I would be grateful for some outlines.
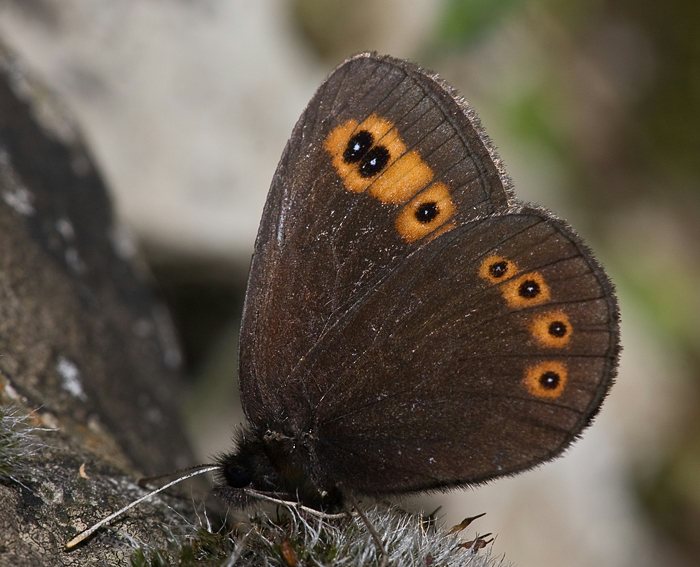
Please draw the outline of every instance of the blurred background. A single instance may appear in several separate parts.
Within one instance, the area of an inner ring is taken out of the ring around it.
[[[475,489],[409,499],[403,504],[431,511],[440,504],[448,523],[485,511],[476,528],[498,534],[493,549],[520,567],[551,565],[586,566],[697,565],[700,560],[700,196],[700,3],[692,0],[645,1],[461,0],[430,1],[244,0],[7,0],[0,2],[0,37],[55,92],[77,121],[111,189],[120,219],[131,229],[177,322],[191,389],[183,404],[201,460],[229,448],[231,431],[241,418],[236,381],[237,332],[249,260],[267,189],[293,124],[324,77],[349,54],[372,49],[413,60],[440,73],[472,102],[503,157],[521,199],[541,203],[569,220],[595,249],[617,285],[622,307],[623,351],[619,379],[595,424],[564,458],[528,473]]]

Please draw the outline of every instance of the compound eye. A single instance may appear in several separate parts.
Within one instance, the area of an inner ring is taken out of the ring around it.
[[[243,488],[249,486],[252,482],[252,478],[249,472],[239,464],[228,464],[224,466],[223,475],[228,485],[234,488]]]

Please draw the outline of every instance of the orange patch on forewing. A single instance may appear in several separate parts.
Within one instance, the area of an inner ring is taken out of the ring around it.
[[[557,310],[544,313],[534,317],[530,325],[530,331],[534,339],[542,346],[550,348],[562,348],[569,344],[573,333],[573,328],[569,319],[565,312],[561,310]]]
[[[495,284],[509,279],[518,273],[518,268],[516,264],[510,260],[502,256],[493,254],[486,257],[482,262],[479,269],[479,276],[483,279]],[[506,265],[501,275],[495,275],[492,271],[492,267],[498,265]]]
[[[511,279],[502,285],[501,292],[508,305],[512,308],[517,309],[539,305],[549,300],[551,296],[550,288],[546,283],[542,275],[538,272],[530,272]],[[533,295],[528,295],[526,288],[528,284],[534,284],[537,291]]]
[[[436,182],[423,191],[402,207],[396,219],[396,228],[401,237],[407,242],[411,243],[432,233],[441,227],[454,215],[456,208],[452,200],[449,188],[443,182]],[[434,203],[437,213],[433,218],[425,222],[418,219],[417,215],[423,206]]]
[[[370,194],[381,202],[388,203],[403,203],[407,201],[428,184],[433,178],[433,171],[416,151],[409,151],[387,166],[380,176],[370,185]]]
[[[395,126],[393,122],[376,114],[372,114],[360,123],[358,130],[367,130],[373,135],[375,143],[377,143],[391,130],[395,128]]]
[[[405,242],[412,242],[429,235],[433,238],[454,228],[455,224],[447,222],[454,216],[456,208],[447,185],[441,182],[431,183],[435,173],[416,150],[407,151],[406,145],[392,121],[373,114],[361,122],[351,119],[335,127],[324,140],[324,147],[330,156],[332,164],[347,190],[354,192],[365,192],[369,187],[369,194],[380,202],[388,204],[407,203],[400,211],[396,220],[396,228]],[[381,145],[389,154],[385,165],[369,177],[362,176],[360,172],[366,155]],[[357,133],[367,131],[371,136],[371,144],[361,157],[348,163],[344,157],[350,141]],[[420,216],[421,207],[432,202],[437,213]]]
[[[530,366],[525,369],[523,380],[523,384],[530,394],[539,398],[554,399],[560,397],[564,390],[568,379],[568,371],[566,365],[558,361],[543,361]]]
[[[457,225],[453,222],[449,222],[444,224],[437,229],[433,232],[428,235],[428,240],[431,241],[440,236],[454,229]]]
[[[356,130],[358,125],[356,120],[351,119],[341,124],[335,128],[329,133],[324,142],[324,147],[331,157],[332,164],[348,189],[352,191],[360,191],[361,189],[355,189],[345,183],[345,179],[352,174],[356,168],[356,164],[352,163],[346,163],[343,158],[348,142]]]
[[[324,142],[324,147],[331,157],[333,166],[348,190],[354,192],[363,192],[402,155],[406,152],[406,147],[392,121],[390,121],[373,114],[360,123],[356,120],[350,119],[336,127],[329,133]],[[358,172],[362,161],[347,163],[344,159],[344,153],[351,138],[363,129],[372,135],[373,143],[371,147],[380,145],[386,148],[389,153],[389,159],[385,167],[373,177],[364,177]]]
[[[429,184],[434,176],[433,170],[421,157],[418,151],[408,150],[394,123],[373,113],[359,124],[357,120],[351,119],[339,125],[329,133],[324,142],[324,147],[331,157],[333,165],[348,190],[355,192],[363,192],[370,188],[371,195],[383,203],[404,203]],[[382,146],[388,151],[389,158],[384,168],[371,177],[363,177],[360,173],[361,160],[348,164],[344,159],[344,154],[352,137],[357,133],[364,130],[371,134],[373,142],[371,148]]]

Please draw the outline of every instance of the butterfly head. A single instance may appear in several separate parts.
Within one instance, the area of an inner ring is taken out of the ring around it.
[[[220,474],[220,483],[217,493],[234,506],[241,507],[248,505],[251,501],[249,494],[253,491],[297,501],[317,509],[339,509],[342,503],[341,491],[335,486],[325,487],[313,465],[312,448],[313,439],[307,434],[294,437],[278,432],[269,430],[259,433],[254,431],[244,430],[238,437],[235,451],[219,458]]]

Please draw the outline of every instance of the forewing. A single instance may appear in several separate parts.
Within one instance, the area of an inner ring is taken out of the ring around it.
[[[317,400],[335,380],[335,367],[323,368],[323,376],[309,380],[300,369],[316,358],[328,332],[346,320],[348,311],[367,299],[387,276],[400,268],[410,254],[441,234],[448,234],[467,221],[505,208],[508,200],[502,176],[468,106],[437,80],[407,62],[365,54],[345,62],[322,85],[297,123],[273,180],[257,238],[247,292],[241,333],[240,378],[244,409],[254,425],[268,427],[274,422],[306,426]],[[372,144],[352,156],[353,137],[364,131],[370,134]]]

